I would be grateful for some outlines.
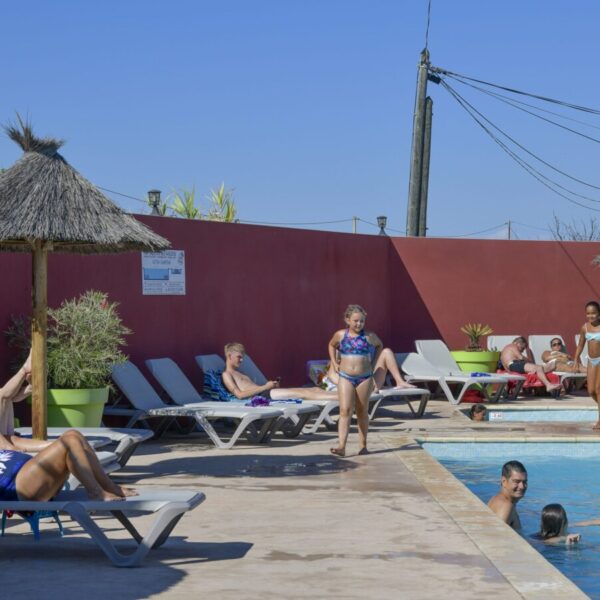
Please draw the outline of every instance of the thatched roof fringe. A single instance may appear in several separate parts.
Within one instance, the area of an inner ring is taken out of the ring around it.
[[[50,156],[54,155],[64,143],[64,140],[59,140],[51,138],[39,138],[34,135],[30,122],[24,121],[17,112],[18,125],[14,124],[9,124],[3,127],[10,139],[14,141],[22,148],[24,152],[36,152]]]

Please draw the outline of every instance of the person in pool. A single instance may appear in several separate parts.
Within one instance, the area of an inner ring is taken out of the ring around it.
[[[337,392],[340,405],[338,425],[338,446],[330,449],[331,454],[344,457],[352,413],[356,410],[359,433],[359,455],[367,454],[367,435],[369,423],[368,408],[369,397],[374,389],[373,372],[382,349],[382,343],[375,333],[364,330],[367,312],[360,305],[350,304],[343,315],[347,328],[336,331],[329,343],[329,353],[331,364],[339,379]]]
[[[5,501],[20,500],[47,501],[54,497],[63,486],[70,473],[74,474],[84,487],[90,498],[97,500],[118,500],[127,496],[138,495],[135,490],[117,485],[106,475],[93,450],[85,439],[78,431],[72,430],[66,431],[58,440],[50,442],[25,439],[3,430],[0,434],[0,499]],[[22,367],[0,390],[0,420],[3,424],[7,422],[6,411],[12,417],[12,404],[26,397],[31,391],[29,381],[31,374],[31,354]],[[33,457],[24,451],[37,452]]]
[[[483,422],[486,420],[487,408],[482,404],[478,403],[473,405],[469,411],[469,416],[472,421],[479,422]]]
[[[595,301],[590,301],[585,305],[586,318],[586,322],[582,327],[580,331],[579,341],[574,358],[575,366],[579,369],[581,362],[581,356],[587,341],[588,347],[587,384],[588,391],[595,402],[598,404],[600,393],[600,304]],[[600,430],[600,405],[599,408],[599,414],[597,422],[592,428],[596,430]]]
[[[521,528],[521,522],[516,507],[517,503],[524,497],[527,490],[527,472],[523,464],[519,461],[513,460],[504,464],[502,468],[500,492],[489,500],[488,505],[493,512],[512,528],[516,530]]]
[[[578,533],[567,534],[568,520],[566,512],[563,506],[556,503],[546,505],[542,510],[540,530],[536,537],[542,540],[546,543],[555,544],[562,543],[569,544],[578,543],[582,536]],[[596,524],[592,521],[579,523],[579,525]]]

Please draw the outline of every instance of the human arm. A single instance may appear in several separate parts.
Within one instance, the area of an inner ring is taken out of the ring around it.
[[[581,534],[577,533],[570,534],[548,538],[543,540],[545,544],[553,544],[555,545],[565,543],[563,544],[569,545],[577,543],[581,540]]]
[[[276,381],[268,381],[265,385],[259,386],[249,381],[247,386],[246,384],[242,390],[230,372],[225,371],[222,375],[223,383],[229,392],[234,395],[238,399],[244,399],[259,395],[274,388],[279,387],[279,383]]]
[[[591,520],[581,521],[574,524],[576,526],[595,526],[600,525],[600,519],[593,519]]]
[[[580,329],[579,339],[575,353],[574,360],[576,367],[579,367],[580,363],[580,358],[584,348],[586,340],[585,339],[585,326],[582,326],[581,331]]]
[[[24,388],[31,388],[28,384],[28,379],[31,373],[31,352],[28,357],[17,373],[7,381],[7,382],[0,390],[0,401],[20,401],[29,394],[23,395]]]
[[[330,367],[335,373],[339,372],[339,364],[338,350],[341,338],[343,334],[343,329],[335,333],[331,339],[328,345],[328,352],[330,360]]]

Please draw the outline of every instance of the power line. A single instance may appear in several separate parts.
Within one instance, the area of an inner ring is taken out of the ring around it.
[[[476,112],[492,126],[514,143],[525,150],[529,154],[546,164],[546,162],[540,159],[519,144],[513,141],[511,137],[506,134],[485,117],[456,92],[447,82],[442,79],[441,83],[446,90],[456,99],[459,104],[492,139],[496,143],[527,172],[553,192],[570,202],[586,209],[600,212],[600,209],[593,208],[576,201],[562,193],[552,187],[554,185],[564,190],[573,195],[595,202],[599,202],[598,200],[584,196],[566,188],[560,184],[552,180],[521,158],[503,142],[479,119],[472,112]]]

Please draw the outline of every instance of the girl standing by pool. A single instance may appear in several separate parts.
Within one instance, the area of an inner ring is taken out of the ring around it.
[[[368,402],[374,386],[373,371],[382,348],[382,343],[375,334],[364,329],[367,313],[360,305],[352,304],[347,307],[343,317],[348,328],[337,331],[333,336],[328,347],[332,367],[339,377],[338,390],[338,397],[340,405],[338,427],[338,446],[330,449],[331,453],[340,456],[345,456],[345,449],[348,436],[351,416],[356,409],[359,433],[359,455],[367,454],[367,434],[369,422],[368,409]]]
[[[595,301],[590,301],[585,306],[587,322],[582,326],[580,333],[579,342],[574,356],[575,367],[578,369],[580,365],[580,359],[587,340],[588,346],[587,383],[588,391],[593,399],[597,404],[600,396],[600,304]],[[592,429],[600,430],[600,411],[598,420]]]

